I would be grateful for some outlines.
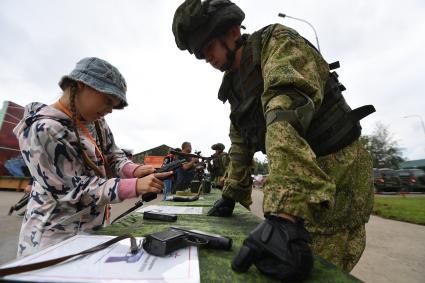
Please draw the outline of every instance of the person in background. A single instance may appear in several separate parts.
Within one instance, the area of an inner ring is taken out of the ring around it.
[[[210,160],[208,163],[208,171],[210,172],[211,176],[211,180],[212,186],[217,188],[222,189],[224,184],[224,176],[229,163],[229,157],[228,153],[224,151],[225,147],[222,143],[218,143],[211,146],[211,149],[215,150],[215,153],[211,156],[213,157],[212,162]]]
[[[163,200],[166,200],[166,197],[172,193],[173,179],[173,177],[169,178],[168,178],[165,180],[164,181]],[[171,152],[167,152],[169,153],[165,156],[163,163],[163,166],[170,163],[174,161],[174,156]]]
[[[199,163],[199,159],[194,157],[185,156],[184,154],[190,154],[192,151],[192,147],[190,142],[183,142],[181,148],[182,155],[178,156],[178,160],[185,159],[187,162],[183,164],[180,168],[176,170],[176,191],[183,191],[189,188],[190,184],[193,179],[195,175],[195,166]]]
[[[122,109],[127,106],[126,91],[126,83],[119,70],[106,61],[95,57],[81,59],[73,71],[60,80],[59,85],[63,91],[58,101],[50,105],[34,102],[26,106],[24,117],[13,131],[18,139],[21,152],[33,179],[30,197],[20,231],[17,257],[26,256],[82,232],[89,232],[100,228],[108,223],[109,213],[108,208],[110,203],[117,203],[129,198],[134,198],[149,192],[159,193],[163,187],[162,179],[168,177],[172,172],[153,174],[155,168],[131,162],[122,150],[116,146],[113,135],[104,117],[115,109]]]

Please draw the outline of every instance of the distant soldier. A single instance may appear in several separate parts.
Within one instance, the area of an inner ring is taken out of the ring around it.
[[[212,155],[213,159],[212,160],[208,162],[208,171],[210,172],[211,176],[211,182],[213,187],[218,187],[216,188],[222,189],[224,184],[224,176],[230,160],[227,152],[224,152],[225,147],[222,143],[218,143],[211,146],[211,148],[216,152]]]
[[[222,198],[215,203],[207,215],[224,217],[232,215],[236,201],[247,208],[251,205],[252,182],[251,171],[254,152],[261,151],[267,155],[269,162],[269,175],[265,184],[263,205],[265,220],[250,233],[232,264],[232,269],[245,272],[252,262],[260,271],[277,279],[294,281],[307,278],[312,269],[313,259],[311,250],[347,271],[351,270],[359,259],[365,247],[365,224],[368,220],[373,204],[372,173],[372,160],[359,140],[361,132],[360,120],[375,110],[371,105],[351,110],[341,93],[344,89],[335,72],[329,72],[338,64],[328,64],[317,49],[293,29],[279,24],[269,25],[251,34],[241,34],[241,24],[245,16],[244,12],[229,0],[186,0],[175,12],[172,28],[177,46],[182,50],[187,50],[198,59],[202,59],[224,73],[218,96],[221,101],[230,103],[230,162],[223,188]]]

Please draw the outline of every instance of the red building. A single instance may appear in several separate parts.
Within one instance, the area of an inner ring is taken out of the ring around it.
[[[24,108],[17,104],[10,101],[4,101],[3,106],[0,110],[0,176],[6,176],[10,175],[4,166],[5,161],[14,157],[21,156],[18,141],[13,133],[13,129],[22,118],[24,113]]]

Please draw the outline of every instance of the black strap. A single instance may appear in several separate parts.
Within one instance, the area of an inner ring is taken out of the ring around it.
[[[251,164],[252,160],[252,158],[250,158],[243,154],[233,153],[230,156],[230,160],[232,160],[244,163],[248,165]]]
[[[30,197],[30,193],[25,193],[23,197],[14,205],[10,208],[8,215],[10,215],[14,212],[12,211],[17,211],[21,209],[22,207],[26,206],[29,201]]]
[[[360,120],[376,111],[373,105],[366,105],[352,110],[349,114],[349,118],[346,124],[336,133],[329,139],[327,140],[326,144],[322,144],[317,147],[316,152],[325,152],[327,148],[333,148],[333,152],[340,149],[341,145],[338,147],[337,145],[342,139],[345,136],[355,128],[355,124]],[[354,137],[354,139],[357,139],[361,132],[358,132]]]
[[[125,235],[119,236],[112,239],[96,246],[77,253],[61,257],[40,262],[23,265],[11,267],[0,269],[0,276],[4,276],[26,272],[40,269],[54,265],[63,262],[67,260],[78,256],[82,256],[96,252],[106,248],[124,239],[128,238],[132,239],[132,243],[136,242],[134,238],[130,233]]]
[[[111,223],[112,224],[121,218],[127,215],[143,205],[143,202],[148,202],[152,200],[157,198],[157,194],[152,192],[147,192],[149,193],[146,193],[141,196],[141,200],[137,201],[134,206],[129,209],[114,219]]]
[[[343,116],[347,114],[346,113],[339,110],[346,105],[344,100],[340,100],[339,102],[335,104],[330,108],[327,111],[328,114],[327,117],[321,119],[320,122],[319,126],[314,128],[312,126],[309,130],[308,135],[309,139],[315,139],[319,137],[333,125],[334,125],[339,121],[345,117]]]
[[[143,205],[143,201],[141,200],[140,200],[136,202],[135,205],[123,213],[121,214],[112,221],[111,224],[112,224],[118,220],[132,212]]]
[[[329,65],[329,69],[332,70],[339,68],[340,68],[340,64],[339,61],[336,61],[331,63],[327,65]]]
[[[373,105],[366,105],[362,106],[351,111],[350,116],[351,114],[354,120],[360,120],[371,114],[375,112],[376,110]]]
[[[260,67],[261,69],[261,61],[262,41],[262,35],[263,33],[270,25],[267,26],[255,32],[250,36],[250,40],[252,41],[252,64]]]
[[[292,125],[296,123],[298,123],[298,121],[295,115],[294,111],[289,110],[277,109],[273,109],[266,113],[266,125],[268,126],[273,123],[275,122],[282,121],[287,121]]]

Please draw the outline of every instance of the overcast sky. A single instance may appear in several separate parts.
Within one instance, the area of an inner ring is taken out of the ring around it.
[[[67,74],[74,68],[76,62],[83,57],[94,56],[107,60],[119,69],[127,81],[129,106],[123,110],[114,112],[106,118],[113,131],[118,146],[133,149],[136,153],[162,144],[180,148],[182,141],[191,141],[193,148],[207,155],[213,153],[209,146],[220,141],[229,148],[229,104],[223,105],[217,98],[217,91],[221,81],[222,74],[204,62],[197,60],[186,51],[181,51],[176,47],[171,29],[174,11],[183,0],[59,1],[34,1],[0,0],[0,101],[9,100],[22,105],[37,101],[50,104],[57,100],[61,93],[57,83],[62,75]],[[351,107],[355,108],[367,104],[373,104],[378,111],[362,121],[363,133],[370,134],[378,121],[385,124],[403,149],[404,156],[410,159],[425,158],[425,134],[418,117],[402,118],[408,115],[419,115],[425,120],[423,89],[425,78],[425,1],[387,1],[383,0],[371,1],[329,1],[241,0],[236,2],[245,12],[246,32],[250,33],[268,24],[279,22],[294,28],[311,42],[315,42],[313,30],[307,25],[293,20],[276,17],[279,12],[308,20],[317,30],[323,55],[328,62],[341,61],[340,79],[347,89],[344,94]]]

